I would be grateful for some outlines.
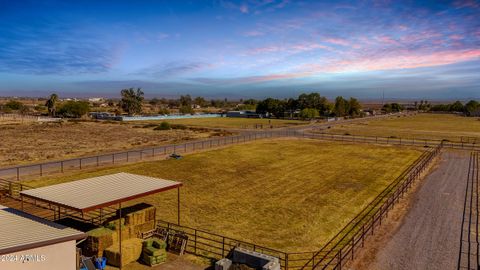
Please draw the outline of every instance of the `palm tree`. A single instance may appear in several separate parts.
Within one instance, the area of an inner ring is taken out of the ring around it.
[[[54,117],[56,112],[56,104],[58,100],[58,95],[54,93],[55,94],[51,94],[49,99],[46,102],[45,106],[47,106],[49,114],[49,115]]]

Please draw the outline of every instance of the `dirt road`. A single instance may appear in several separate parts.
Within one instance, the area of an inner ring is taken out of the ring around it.
[[[436,269],[457,269],[458,258],[459,254],[463,212],[470,156],[468,152],[444,152],[438,167],[425,179],[423,184],[413,198],[413,206],[407,214],[402,224],[376,256],[375,260],[369,269],[387,269],[391,270],[402,269],[417,270]]]

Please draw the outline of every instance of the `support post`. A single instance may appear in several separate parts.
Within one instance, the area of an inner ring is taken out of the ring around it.
[[[177,224],[180,225],[180,187],[177,187]]]
[[[122,212],[121,203],[119,203],[119,221],[118,219],[119,227],[119,270],[123,269],[122,268],[122,228],[121,224]]]

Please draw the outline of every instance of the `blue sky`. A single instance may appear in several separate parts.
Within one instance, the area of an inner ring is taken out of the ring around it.
[[[54,91],[64,96],[117,96],[120,90],[127,87],[142,87],[149,97],[158,96],[172,97],[188,93],[194,96],[241,98],[284,97],[295,96],[302,92],[316,91],[330,97],[342,95],[364,98],[379,98],[384,90],[386,97],[394,98],[463,99],[480,97],[480,1],[310,1],[276,0],[148,1],[20,1],[0,0],[0,95],[27,95],[44,96]]]

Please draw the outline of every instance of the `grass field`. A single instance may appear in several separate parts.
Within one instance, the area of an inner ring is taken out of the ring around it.
[[[461,137],[467,138],[471,138],[470,141],[476,138],[478,144],[480,141],[480,123],[479,118],[473,117],[465,117],[449,114],[418,114],[413,116],[403,116],[395,118],[386,118],[379,120],[373,120],[366,122],[334,126],[326,130],[328,133],[357,135],[378,136],[388,137],[392,136],[404,138],[433,139],[447,139],[453,141],[462,141]]]
[[[60,123],[16,122],[0,122],[0,166],[16,165],[18,164],[61,159],[129,149],[157,145],[213,136],[218,133],[204,130],[156,130],[152,127],[145,128],[134,123],[106,122],[64,122]]]
[[[258,244],[288,251],[311,251],[316,250],[336,233],[409,165],[420,156],[422,150],[403,147],[387,146],[377,146],[362,144],[345,144],[308,140],[281,139],[272,141],[259,141],[206,152],[189,155],[180,160],[170,160],[147,162],[69,175],[46,177],[25,183],[34,186],[41,186],[123,171],[181,181],[185,184],[181,191],[181,201],[182,224],[240,239]],[[172,191],[147,197],[141,200],[157,206],[159,218],[176,223],[176,191]]]
[[[271,119],[265,119],[243,118],[229,118],[224,117],[220,118],[203,118],[181,119],[174,119],[166,121],[173,124],[181,124],[189,126],[199,127],[218,128],[233,128],[237,129],[246,128],[255,128],[254,125],[263,125],[264,128],[269,128],[270,126],[277,127],[284,127],[302,124],[309,124],[305,121],[295,120]],[[158,121],[148,121],[158,123],[163,121]]]

